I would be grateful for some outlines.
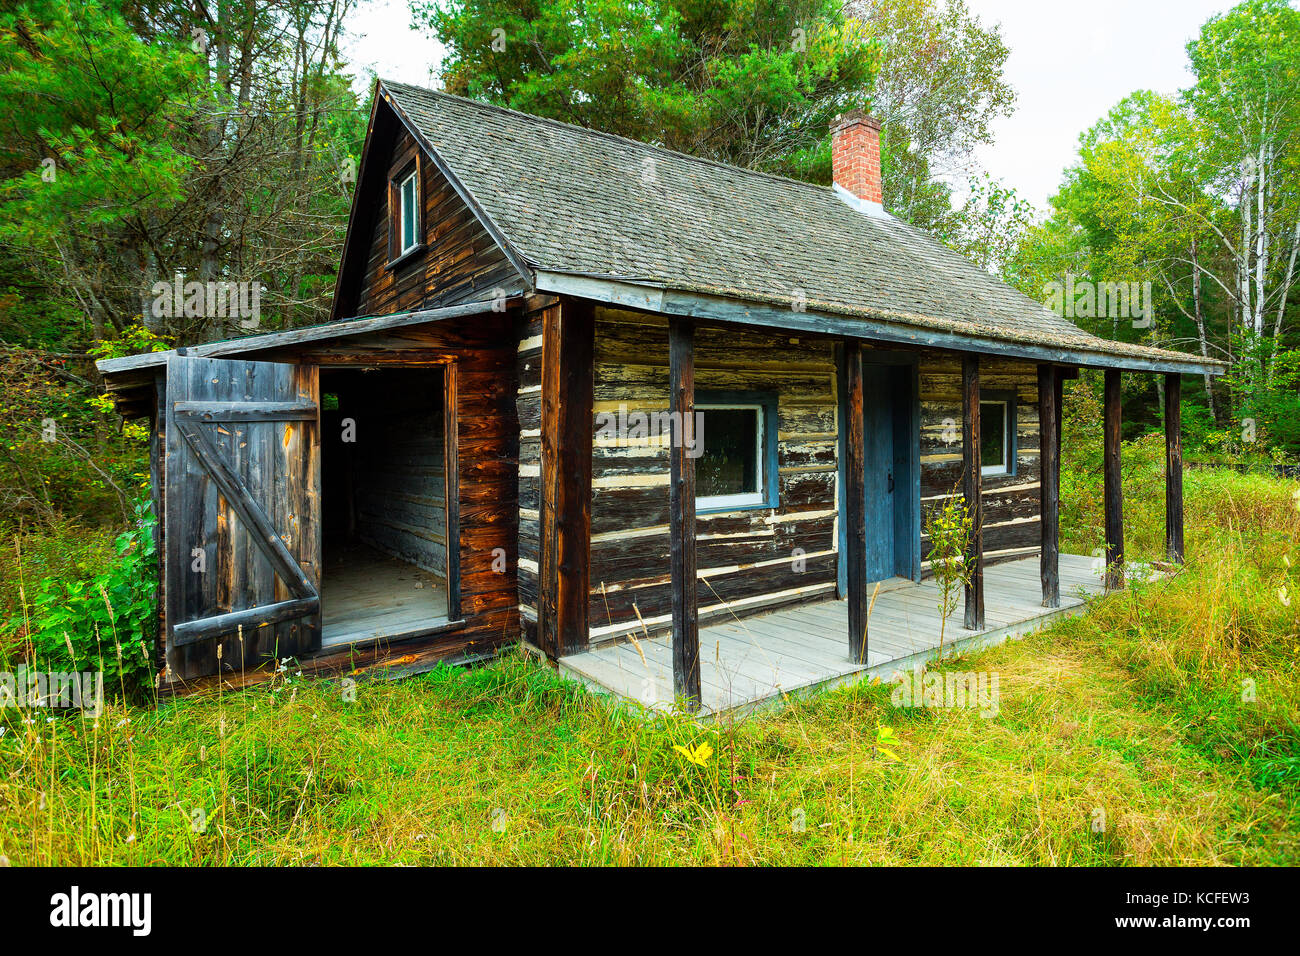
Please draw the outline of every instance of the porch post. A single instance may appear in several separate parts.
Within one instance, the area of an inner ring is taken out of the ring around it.
[[[1181,433],[1181,378],[1179,374],[1171,373],[1165,377],[1165,403],[1164,408],[1166,448],[1166,555],[1171,563],[1182,564],[1184,560],[1184,534],[1182,480],[1183,467]]]
[[[672,647],[674,694],[692,710],[697,710],[701,702],[697,591],[696,520],[694,457],[690,457],[687,446],[694,441],[694,323],[689,319],[674,317],[669,321],[670,410],[680,425],[673,433],[670,451],[670,481],[669,506],[672,607]]]
[[[1055,609],[1060,606],[1059,571],[1059,475],[1060,451],[1057,424],[1060,414],[1057,397],[1058,370],[1050,364],[1039,364],[1038,371],[1040,457],[1040,575],[1042,590],[1042,606]]]
[[[964,623],[967,629],[982,630],[985,626],[982,538],[982,514],[979,360],[978,354],[964,353],[962,357],[963,453],[963,488],[966,505],[972,524],[970,540],[965,560],[971,569],[970,581],[965,590],[965,604]]]
[[[1120,463],[1121,411],[1121,382],[1119,369],[1107,368],[1104,374],[1104,495],[1105,514],[1106,568],[1105,582],[1107,590],[1123,588],[1125,583],[1123,566],[1124,556],[1122,510],[1122,488]]]
[[[591,301],[566,298],[543,312],[541,456],[542,487],[538,609],[538,639],[541,649],[553,658],[585,650],[589,641],[589,604],[591,493],[592,484],[594,309]]]
[[[864,435],[864,386],[862,352],[858,340],[844,340],[845,370],[846,459],[845,466],[845,523],[849,648],[850,660],[855,663],[868,663],[868,641],[865,506]]]

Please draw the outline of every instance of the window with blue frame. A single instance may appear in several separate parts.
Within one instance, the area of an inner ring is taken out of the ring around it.
[[[695,440],[701,447],[695,462],[696,512],[775,507],[777,502],[777,398],[773,392],[717,392],[697,391],[695,406],[697,421]]]

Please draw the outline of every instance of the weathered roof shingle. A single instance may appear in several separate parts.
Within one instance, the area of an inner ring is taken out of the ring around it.
[[[1038,345],[1063,346],[1138,358],[1201,361],[1197,356],[1106,340],[1087,332],[984,271],[926,233],[896,219],[871,216],[847,205],[831,188],[724,165],[607,134],[408,85],[383,80],[382,87],[518,254],[532,267],[546,271],[602,277],[764,303],[806,302],[808,309],[863,316]]]

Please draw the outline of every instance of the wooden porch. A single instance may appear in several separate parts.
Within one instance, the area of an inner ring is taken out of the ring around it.
[[[751,711],[781,703],[786,698],[876,675],[887,681],[897,673],[939,656],[939,590],[933,579],[917,583],[898,577],[882,582],[870,614],[866,664],[851,662],[848,644],[848,601],[834,600],[796,606],[699,629],[701,715]],[[1037,555],[987,567],[984,573],[985,619],[982,630],[964,629],[960,607],[947,621],[943,655],[990,646],[1035,631],[1054,619],[1083,612],[1088,600],[1106,590],[1099,559],[1063,553],[1060,557],[1060,608],[1043,608],[1040,595],[1040,563]],[[674,688],[671,633],[616,642],[560,659],[560,671],[599,692],[612,693],[660,711],[673,707]]]
[[[590,316],[580,311],[543,328],[543,342],[554,342],[542,369],[540,555],[538,578],[538,646],[570,676],[657,709],[679,702],[692,712],[715,713],[759,707],[789,694],[875,674],[887,676],[938,654],[940,629],[936,585],[894,578],[877,594],[869,584],[868,544],[864,354],[868,347],[854,337],[843,340],[841,357],[843,442],[838,450],[839,514],[843,527],[839,588],[846,600],[778,611],[766,616],[701,627],[699,618],[695,465],[687,428],[695,412],[695,321],[672,315],[668,323],[668,399],[674,428],[669,447],[667,519],[672,635],[639,637],[629,626],[625,645],[592,647],[589,622],[591,537],[593,376]],[[1037,364],[1039,547],[1032,557],[985,567],[980,354],[967,351],[960,360],[961,446],[958,488],[971,523],[962,562],[971,572],[963,587],[962,614],[948,618],[944,650],[987,645],[1032,631],[1058,614],[1078,612],[1090,595],[1124,587],[1126,575],[1120,474],[1121,396],[1119,368],[1106,368],[1103,430],[1105,541],[1104,559],[1059,554],[1059,476],[1063,380],[1074,370],[1047,363]],[[1173,565],[1183,560],[1181,428],[1178,373],[1167,372],[1165,380],[1166,482],[1166,558]]]

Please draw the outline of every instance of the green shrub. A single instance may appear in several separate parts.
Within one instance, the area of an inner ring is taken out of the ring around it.
[[[157,635],[157,563],[154,537],[155,519],[148,503],[137,505],[135,525],[117,537],[110,566],[89,579],[43,578],[27,596],[26,604],[11,616],[5,631],[18,635],[21,654],[30,666],[51,671],[102,670],[106,694],[138,702],[146,698],[154,685],[154,649]]]

